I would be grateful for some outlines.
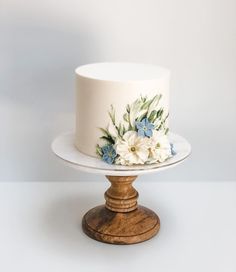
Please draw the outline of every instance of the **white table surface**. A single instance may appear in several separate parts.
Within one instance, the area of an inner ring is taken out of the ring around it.
[[[101,175],[100,179],[104,182],[74,182],[0,183],[0,271],[5,272],[13,271],[36,272],[40,271],[51,272],[119,271],[144,271],[197,272],[201,271],[228,272],[236,272],[236,182],[138,182],[134,184],[140,194],[139,203],[151,208],[157,212],[161,220],[161,230],[155,238],[143,243],[127,246],[123,246],[104,244],[88,238],[82,231],[80,223],[83,215],[89,208],[104,202],[103,193],[109,185]]]

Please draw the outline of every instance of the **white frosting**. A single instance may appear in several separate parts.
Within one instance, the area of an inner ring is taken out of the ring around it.
[[[80,76],[86,77],[91,79],[95,79],[109,81],[123,81],[127,82],[133,81],[154,80],[165,77],[169,75],[169,70],[159,66],[145,64],[127,63],[97,63],[91,64],[81,66],[76,69],[76,73]]]
[[[109,122],[109,117],[108,112],[112,104],[114,108],[117,122],[122,121],[123,115],[125,113],[126,105],[132,103],[141,96],[153,97],[154,95],[163,94],[159,105],[164,108],[164,112],[167,114],[169,110],[169,78],[170,74],[169,70],[158,66],[142,64],[126,63],[97,63],[82,66],[76,69],[76,135],[75,144],[79,151],[91,156],[96,156],[96,145],[99,141],[101,134],[100,128],[106,128]]]

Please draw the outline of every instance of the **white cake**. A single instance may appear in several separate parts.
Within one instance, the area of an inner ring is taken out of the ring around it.
[[[173,155],[172,147],[168,140],[169,91],[169,80],[170,74],[169,70],[158,66],[132,63],[95,63],[81,66],[76,69],[76,125],[75,144],[78,150],[87,155],[99,158],[110,164],[116,164],[129,165],[158,163],[164,161]]]

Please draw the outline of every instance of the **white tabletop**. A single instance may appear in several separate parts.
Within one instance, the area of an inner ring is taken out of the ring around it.
[[[128,271],[144,271],[175,272],[194,271],[236,272],[236,182],[139,182],[135,182],[135,186],[140,194],[139,203],[155,210],[161,218],[161,230],[155,238],[143,243],[127,246],[123,246],[104,244],[88,238],[82,231],[80,224],[83,214],[90,208],[104,202],[103,194],[108,185],[103,176],[99,177],[104,182],[78,182],[4,183],[0,183],[0,271],[49,272],[55,271],[59,272]]]

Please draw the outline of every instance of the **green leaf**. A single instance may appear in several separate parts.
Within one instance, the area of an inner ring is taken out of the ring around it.
[[[101,157],[103,156],[103,153],[101,148],[97,143],[96,148],[96,154]]]
[[[129,124],[128,131],[133,130],[134,130],[132,126]]]
[[[127,132],[125,126],[123,124],[123,135]]]
[[[126,109],[127,113],[130,113],[130,106],[131,105],[127,104]]]
[[[146,110],[144,114],[143,112],[143,114],[139,116],[140,117],[135,120],[139,122],[146,117],[147,113],[147,112]]]
[[[158,130],[159,130],[164,126],[166,121],[169,116],[169,112],[166,116],[161,122],[157,129]]]
[[[162,123],[166,123],[165,122],[169,116],[169,114],[168,112],[165,118],[164,117],[164,122]]]
[[[122,137],[124,132],[123,131],[123,127],[120,122],[118,129],[118,134]]]
[[[129,117],[128,113],[125,113],[123,116],[124,121],[129,122]]]
[[[101,136],[100,139],[104,140],[111,144],[115,144],[115,142],[111,136]]]
[[[149,122],[153,123],[156,119],[157,115],[157,111],[155,110],[153,110],[150,115],[148,119],[149,121]]]
[[[169,131],[169,128],[166,128],[165,133],[167,135]]]
[[[111,105],[111,109],[108,113],[114,125],[115,125],[115,111],[113,105]]]
[[[144,104],[146,102],[147,98],[147,96],[143,96],[145,97],[141,96],[141,100]]]
[[[141,109],[148,109],[150,105],[154,100],[156,96],[152,97],[154,98],[148,100],[142,105]]]
[[[144,110],[142,109],[147,110],[151,102],[149,99],[148,101],[147,101],[141,106],[141,110]]]
[[[163,116],[164,110],[163,108],[162,108],[158,110],[157,114],[157,118],[161,118],[162,114]]]
[[[105,129],[101,128],[99,128],[104,135],[110,137],[110,136],[109,132]]]

